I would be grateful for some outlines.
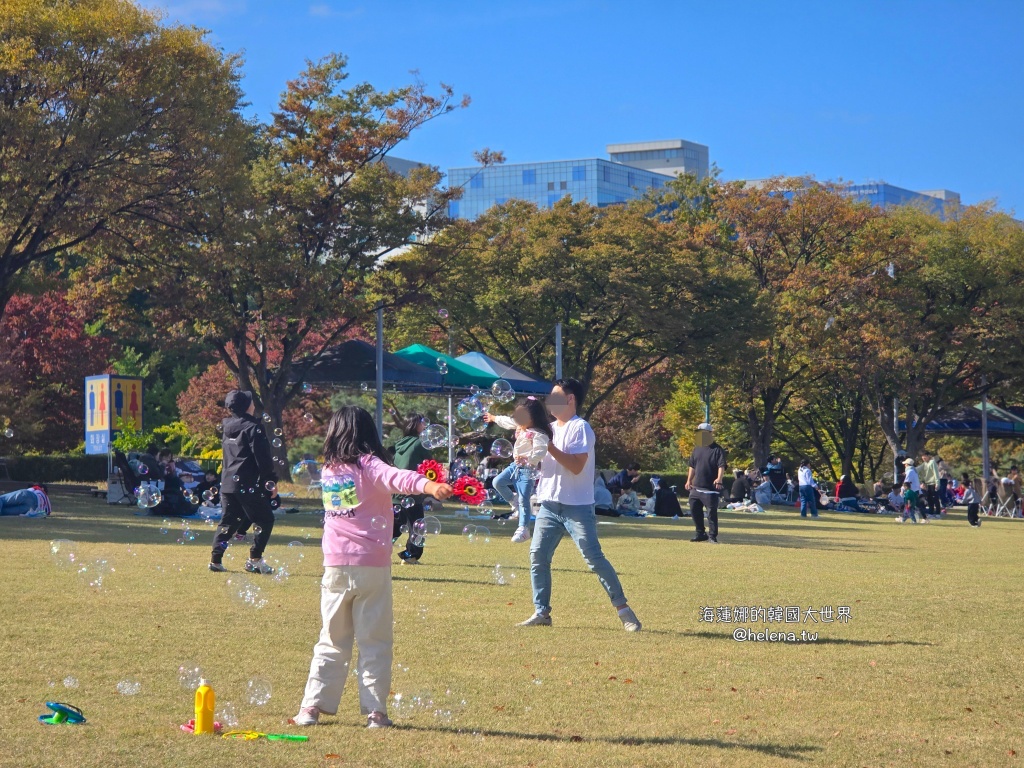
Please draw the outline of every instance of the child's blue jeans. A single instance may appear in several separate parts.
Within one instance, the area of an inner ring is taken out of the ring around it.
[[[524,528],[528,525],[531,507],[530,503],[534,487],[534,482],[531,471],[513,462],[507,467],[494,479],[492,484],[505,501],[511,505],[515,494],[519,496],[519,526]]]

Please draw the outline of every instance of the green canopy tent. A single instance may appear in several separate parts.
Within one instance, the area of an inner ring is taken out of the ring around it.
[[[397,356],[426,368],[437,370],[438,360],[443,360],[447,365],[447,371],[442,378],[444,387],[467,388],[474,386],[488,390],[498,377],[488,373],[448,355],[421,344],[415,344],[394,352]]]

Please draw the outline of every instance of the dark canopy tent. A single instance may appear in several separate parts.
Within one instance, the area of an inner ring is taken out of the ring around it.
[[[924,428],[927,434],[942,434],[967,437],[982,437],[982,418],[981,404],[961,408],[931,422]],[[1002,409],[988,402],[987,407],[987,429],[989,438],[1024,439],[1024,408],[1015,408]],[[906,429],[906,422],[901,420],[900,425],[901,431]]]
[[[376,351],[373,345],[359,340],[349,340],[327,350],[316,360],[309,358],[297,361],[294,367],[294,380],[300,380],[315,386],[344,388],[358,386],[363,383],[374,386],[376,378]],[[442,392],[442,378],[438,370],[424,367],[391,353],[384,352],[383,378],[385,386],[393,390],[412,392]]]

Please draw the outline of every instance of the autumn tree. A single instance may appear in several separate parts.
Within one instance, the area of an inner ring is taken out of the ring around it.
[[[0,317],[24,269],[35,263],[73,252],[100,251],[107,257],[148,251],[151,238],[169,238],[176,242],[203,227],[204,207],[213,186],[226,176],[244,128],[238,110],[240,100],[238,58],[222,55],[197,28],[162,24],[156,14],[126,0],[82,0],[74,3],[43,0],[0,0]]]

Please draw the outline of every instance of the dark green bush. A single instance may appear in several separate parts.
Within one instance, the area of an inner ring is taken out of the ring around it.
[[[26,456],[11,457],[5,459],[11,479],[18,481],[48,483],[63,481],[87,483],[105,482],[107,477],[107,455],[30,455]]]

